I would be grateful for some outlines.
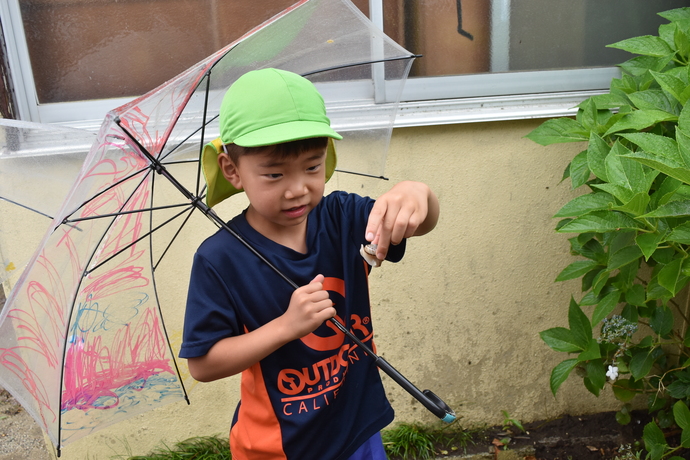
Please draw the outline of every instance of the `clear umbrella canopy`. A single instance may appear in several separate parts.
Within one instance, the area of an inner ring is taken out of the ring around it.
[[[325,98],[329,118],[345,139],[337,144],[340,170],[380,176],[401,89],[413,56],[383,34],[347,0],[304,0],[253,30],[238,40],[151,92],[109,113],[84,161],[80,162],[75,140],[67,136],[55,143],[69,153],[56,155],[50,161],[79,163],[79,171],[68,191],[40,192],[49,193],[61,204],[52,203],[46,213],[53,217],[21,275],[17,277],[0,317],[0,385],[9,390],[47,432],[57,449],[97,430],[163,404],[187,398],[164,324],[159,295],[163,282],[153,276],[162,257],[175,260],[174,242],[178,231],[192,217],[204,219],[203,212],[194,212],[204,197],[204,182],[197,163],[203,145],[218,135],[217,115],[223,93],[239,76],[252,69],[274,67],[292,71],[312,79]],[[28,147],[12,176],[34,178],[33,162],[45,164]],[[28,188],[26,182],[11,185],[7,194]],[[0,174],[9,163],[9,155],[0,155]],[[23,203],[22,196],[10,200]]]

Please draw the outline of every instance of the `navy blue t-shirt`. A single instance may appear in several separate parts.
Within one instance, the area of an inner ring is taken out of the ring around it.
[[[233,458],[239,460],[269,459],[330,460],[346,460],[360,445],[393,420],[393,411],[386,398],[377,366],[362,350],[328,321],[312,333],[285,345],[242,373],[241,402],[236,411],[230,436]],[[190,282],[180,358],[203,357],[218,340],[255,330],[287,311],[293,289],[290,285],[227,231],[222,229],[202,243],[195,255]],[[302,254],[272,241],[257,232],[247,223],[244,213],[233,219],[229,225],[283,273],[300,286],[307,284],[319,273],[325,276],[324,285],[335,305],[338,319],[361,340],[374,350],[367,277],[370,269],[359,254],[373,200],[342,192],[335,192],[323,198],[307,218],[307,254]],[[405,242],[389,249],[388,260],[399,261],[404,254]]]

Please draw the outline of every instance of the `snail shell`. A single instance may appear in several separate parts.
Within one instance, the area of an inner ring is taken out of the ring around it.
[[[360,250],[360,254],[370,266],[375,267],[379,267],[383,261],[376,257],[376,253],[377,245],[369,244],[365,246],[361,244]]]

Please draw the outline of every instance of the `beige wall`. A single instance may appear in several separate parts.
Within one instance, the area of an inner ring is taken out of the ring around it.
[[[376,196],[399,180],[410,179],[427,182],[440,197],[442,215],[436,230],[427,236],[410,240],[406,257],[400,264],[387,263],[372,273],[371,286],[378,352],[421,389],[429,388],[448,402],[460,414],[464,426],[501,423],[503,409],[524,422],[559,416],[616,409],[618,405],[610,396],[610,387],[599,400],[588,394],[578,378],[568,380],[554,399],[549,390],[549,372],[564,356],[549,350],[537,335],[546,328],[567,325],[567,307],[570,294],[577,294],[578,281],[554,284],[555,275],[571,261],[566,236],[555,233],[553,215],[573,194],[568,183],[559,184],[565,165],[583,146],[576,144],[541,147],[523,138],[542,121],[520,121],[399,129],[394,132],[387,167],[388,182],[335,174],[328,189],[340,188]],[[64,460],[106,459],[115,454],[143,454],[163,441],[169,444],[195,435],[227,434],[238,394],[238,378],[193,386],[190,405],[175,403],[115,425],[65,447]],[[184,291],[189,265],[165,266],[158,275],[162,282],[178,279],[177,288],[166,291],[162,299],[174,347],[179,347]],[[385,381],[399,421],[432,422],[435,418],[386,377]],[[221,213],[226,216],[244,206],[240,199]],[[193,249],[198,243],[198,234],[183,245]]]

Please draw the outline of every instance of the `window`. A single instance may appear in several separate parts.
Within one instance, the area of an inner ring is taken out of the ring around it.
[[[604,46],[629,37],[655,33],[664,20],[655,13],[687,5],[687,0],[394,0],[356,0],[357,6],[401,45],[423,57],[416,61],[404,91],[399,125],[409,125],[562,115],[587,96],[607,89],[611,79],[619,74],[614,65],[629,58],[627,53]],[[273,0],[261,3],[260,9],[253,0],[216,1],[176,0],[10,0],[0,3],[0,18],[7,43],[7,56],[20,119],[97,127],[106,111],[150,90],[292,4],[295,0]]]

